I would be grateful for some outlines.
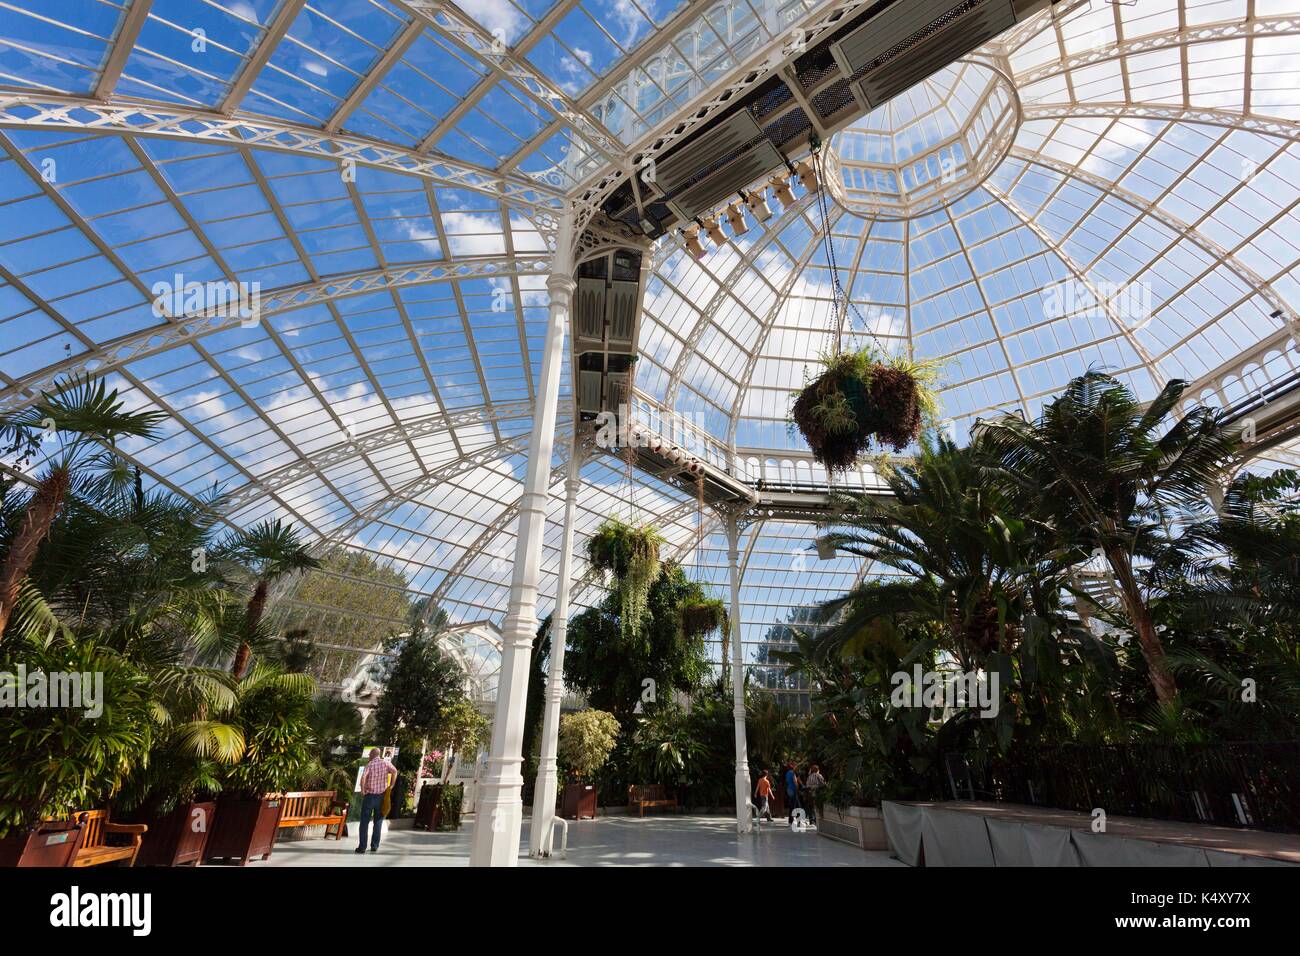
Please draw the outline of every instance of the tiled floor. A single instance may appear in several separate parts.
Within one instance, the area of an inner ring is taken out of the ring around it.
[[[521,843],[521,866],[902,866],[883,852],[867,852],[820,836],[812,831],[794,832],[782,824],[764,824],[758,833],[738,837],[732,820],[719,816],[651,816],[644,818],[614,816],[570,823],[568,858],[537,862],[526,858],[529,822],[525,820]],[[406,829],[389,830],[378,853],[354,854],[355,835],[340,842],[316,839],[278,844],[269,862],[254,861],[250,866],[465,866],[468,862],[472,820],[468,820],[458,833],[428,833]]]

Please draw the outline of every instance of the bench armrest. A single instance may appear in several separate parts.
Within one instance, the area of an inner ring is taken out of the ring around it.
[[[146,824],[131,824],[107,823],[105,826],[105,832],[110,833],[142,835],[147,832],[148,828]]]

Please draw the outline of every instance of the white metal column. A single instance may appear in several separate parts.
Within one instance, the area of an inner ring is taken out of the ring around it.
[[[551,639],[548,674],[545,696],[542,736],[530,834],[530,857],[548,857],[551,853],[558,779],[557,758],[559,717],[564,690],[563,673],[572,567],[576,502],[585,447],[575,436],[566,483],[566,497],[561,552],[558,569],[557,593],[550,631]]]
[[[548,286],[550,298],[549,317],[524,486],[520,502],[515,559],[507,613],[502,628],[502,647],[497,699],[486,774],[480,784],[469,860],[472,866],[515,866],[518,861],[522,816],[522,741],[531,647],[537,626],[536,605],[561,374],[565,359],[565,337],[570,321],[570,306],[575,284],[573,277],[573,212],[570,206],[561,217]]]
[[[732,514],[726,517],[730,587],[731,591],[730,610],[732,684],[734,707],[736,761],[735,776],[736,818],[738,833],[748,833],[753,829],[750,809],[750,775],[747,757],[746,722],[743,658],[741,643],[741,617],[739,551],[739,528],[737,516]]]

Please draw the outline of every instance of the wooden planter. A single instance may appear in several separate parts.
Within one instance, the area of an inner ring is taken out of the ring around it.
[[[206,863],[216,860],[239,860],[242,867],[252,858],[268,859],[272,852],[283,803],[280,797],[265,797],[259,800],[250,800],[222,798],[218,801],[215,822],[210,831],[203,858]]]
[[[421,788],[412,828],[430,831],[436,831],[441,824],[442,814],[441,801],[444,785],[440,784],[427,784]]]
[[[569,783],[564,786],[561,802],[561,816],[567,819],[595,818],[598,806],[597,791],[593,784]]]
[[[197,866],[201,862],[214,827],[217,809],[217,802],[193,802],[179,806],[169,814],[135,813],[131,822],[143,823],[149,826],[135,864],[141,866]]]
[[[49,821],[41,824],[26,834],[20,834],[0,839],[0,867],[70,867],[80,846],[83,834],[83,827],[75,821]]]

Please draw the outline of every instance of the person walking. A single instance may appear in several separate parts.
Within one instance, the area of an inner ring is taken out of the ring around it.
[[[399,773],[390,761],[384,758],[378,748],[372,748],[369,754],[370,759],[361,773],[361,786],[362,800],[359,827],[360,841],[355,853],[364,853],[366,849],[368,827],[373,816],[374,827],[370,842],[370,852],[377,852],[381,840],[383,819],[382,810],[385,795],[389,787],[389,775],[395,782]]]
[[[770,822],[774,819],[771,810],[771,802],[772,786],[768,771],[764,769],[757,783],[756,794],[759,806],[759,811],[758,815],[760,820],[765,818]]]
[[[793,824],[795,809],[800,809],[799,792],[800,781],[794,765],[790,762],[786,769],[784,782],[786,802],[788,814],[788,823]]]
[[[806,803],[810,822],[816,823],[816,810],[819,791],[825,784],[825,780],[817,764],[811,764],[805,783],[808,796]]]

